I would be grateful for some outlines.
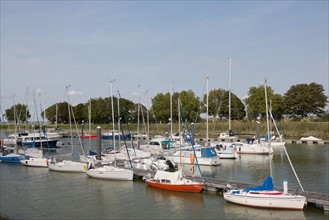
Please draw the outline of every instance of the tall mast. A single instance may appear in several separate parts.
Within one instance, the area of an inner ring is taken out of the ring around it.
[[[56,103],[55,107],[56,105],[56,117],[55,115],[56,119],[56,131],[58,127],[58,104]]]
[[[140,93],[139,95],[140,91],[140,83],[138,86],[138,113],[137,122],[138,120],[137,124],[138,122],[137,127],[137,139],[139,139],[139,130],[140,120],[139,122],[140,118],[139,112],[140,110]]]
[[[229,61],[229,136],[230,136],[232,132],[231,129],[231,82],[232,66],[232,59],[230,56]]]
[[[207,89],[206,93],[207,91],[206,100],[206,109],[207,113],[205,114],[207,114],[206,121],[206,136],[207,140],[206,142],[206,146],[208,146],[209,136],[208,121],[209,113],[208,115],[209,111],[209,106],[208,108],[209,104],[209,77],[207,77],[206,80],[207,88],[205,89]]]
[[[270,151],[271,145],[269,136],[270,136],[269,118],[268,112],[268,108],[267,93],[267,80],[265,80],[264,87],[265,92],[265,96],[266,112],[267,127],[268,143],[269,153],[270,159],[269,157],[270,165],[270,175],[272,178],[272,167]]]
[[[172,82],[170,82],[170,138],[172,138],[173,129],[172,125],[173,127],[172,123],[173,125],[172,114]]]
[[[178,101],[178,113],[179,129],[179,140],[180,138],[179,142],[180,158],[179,168],[181,169],[182,167],[182,159],[181,154],[182,138],[181,131],[181,127],[180,123],[181,123],[180,106],[180,96],[179,94]]]
[[[116,151],[115,142],[115,129],[114,114],[114,108],[113,99],[112,84],[115,80],[115,79],[111,80],[110,81],[110,90],[111,102],[112,118],[112,130],[113,140],[114,156],[114,160],[115,160],[114,164],[116,167],[116,153],[115,149]]]
[[[121,140],[121,132],[123,133],[123,131],[121,131],[120,121],[120,107],[119,94],[119,90],[117,91],[118,93],[117,103],[118,107],[118,128],[119,132],[118,141],[118,146],[120,146]]]
[[[148,102],[147,100],[148,105],[147,112],[147,143],[149,147],[149,140],[150,132],[149,127],[150,129],[149,120],[149,112],[150,104],[149,99],[150,101],[149,94],[149,90],[145,91],[147,92],[147,98]]]

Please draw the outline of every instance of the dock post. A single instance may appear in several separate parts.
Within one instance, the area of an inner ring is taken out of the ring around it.
[[[101,159],[101,128],[99,125],[97,128],[97,135],[96,146],[96,150],[97,156],[96,154],[96,159],[100,161]]]

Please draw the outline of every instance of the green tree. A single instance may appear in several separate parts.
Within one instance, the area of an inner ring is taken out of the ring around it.
[[[324,109],[328,101],[328,97],[324,93],[324,89],[322,85],[314,83],[308,84],[299,84],[291,86],[289,90],[284,94],[283,104],[284,108],[284,114],[289,117],[297,119],[298,118],[303,118],[312,115],[320,116],[325,113]]]
[[[216,90],[211,90],[209,93],[209,109],[208,107],[209,116],[213,116],[213,118],[218,117],[224,117],[228,119],[229,117],[229,91],[226,91],[222,89],[214,89]],[[243,119],[246,115],[245,108],[244,104],[242,102],[235,94],[231,93],[231,119],[234,120],[234,119],[239,120]],[[206,114],[206,105],[203,105],[202,112]],[[203,102],[204,103],[206,103],[206,95],[204,95]]]
[[[164,93],[159,93],[154,97],[152,99],[152,111],[158,121],[162,122],[167,123],[169,118],[170,118],[170,93],[162,94]]]
[[[76,123],[82,123],[83,120],[86,123],[88,120],[88,108],[86,104],[81,104],[81,103],[73,107],[73,111]],[[72,123],[73,121],[73,115],[72,117]]]
[[[16,122],[14,123],[23,122],[27,122],[27,121],[31,116],[29,111],[26,105],[22,104],[16,104],[10,108],[5,110],[7,120],[10,122]]]
[[[265,90],[264,86],[261,86],[257,87],[251,87],[248,92],[248,97],[243,101],[245,102],[249,118],[257,118],[260,114],[263,116],[267,115],[266,114],[265,95]],[[281,109],[283,97],[279,94],[274,94],[274,93],[273,89],[269,86],[267,86],[267,98],[269,103],[269,105],[271,101],[272,110],[272,114],[276,116],[276,119],[281,119],[282,117],[282,107]]]
[[[187,91],[182,91],[179,93],[174,93],[172,97],[172,110],[173,122],[177,122],[178,118],[178,98],[179,96],[182,104],[182,108],[181,111],[185,111],[184,112],[186,119],[190,122],[194,122],[197,117],[197,121],[200,120],[200,100],[191,89]],[[161,122],[168,123],[171,115],[170,110],[170,93],[162,94],[164,93],[158,93],[152,100],[152,111],[156,119]],[[182,118],[184,116],[181,114]]]
[[[201,117],[200,118],[201,109],[200,100],[191,89],[187,91],[183,91],[179,93],[179,96],[182,104],[182,108],[183,112],[187,115],[185,115],[188,122],[196,122],[200,121]],[[176,98],[175,103],[177,103],[177,99]]]
[[[209,116],[215,118],[219,116],[219,112],[223,101],[225,90],[221,89],[215,89],[209,91],[208,102],[208,112]],[[203,98],[202,111],[202,113],[206,113],[206,106],[207,100],[206,102],[207,95],[205,94]]]
[[[244,118],[246,116],[245,107],[241,100],[233,93],[231,93],[231,119],[234,120],[240,120]],[[219,116],[222,117],[229,118],[229,91],[226,91],[224,94],[220,109]]]
[[[62,123],[67,123],[69,122],[68,107],[68,103],[66,102],[59,102],[61,103],[57,103],[49,107],[45,110],[47,119],[48,120],[52,123],[55,123],[56,121],[56,114],[57,116],[57,121],[59,124]],[[44,113],[45,112],[42,112],[42,116]],[[57,107],[57,111],[56,113],[56,109]]]

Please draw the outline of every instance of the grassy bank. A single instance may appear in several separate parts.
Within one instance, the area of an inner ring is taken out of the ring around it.
[[[283,132],[285,139],[298,139],[302,137],[314,136],[321,139],[325,140],[329,140],[329,122],[307,122],[285,121],[281,121],[278,126],[279,130]],[[237,133],[241,133],[256,134],[256,123],[252,121],[232,121],[231,124],[232,131]],[[214,123],[211,121],[209,121],[209,129],[208,133],[210,138],[217,138],[220,133],[228,131],[228,121],[218,121]],[[150,124],[150,136],[159,135],[164,135],[170,131],[170,126],[167,124]],[[197,123],[195,127],[195,138],[206,138],[206,123]],[[107,132],[112,129],[112,124],[102,124],[98,125],[94,124],[92,126],[92,133],[96,133],[96,127],[101,126],[103,132]],[[13,132],[15,126],[1,125],[1,131]],[[261,122],[260,127],[260,131],[261,135],[266,135],[267,132],[266,123]],[[133,133],[137,133],[137,124],[129,124],[129,130],[133,132]],[[59,125],[58,128],[68,131],[69,129],[69,125]],[[139,128],[140,133],[146,133],[146,129],[144,125],[140,125]],[[173,124],[173,133],[178,132],[178,124]],[[123,125],[123,128],[127,133],[128,129],[127,125]],[[49,124],[47,128],[54,128],[54,125]],[[193,126],[189,124],[188,126],[190,130]],[[85,130],[88,130],[88,125],[85,125]],[[78,125],[79,132],[81,129],[81,125]],[[275,129],[274,124],[272,126],[274,131]]]

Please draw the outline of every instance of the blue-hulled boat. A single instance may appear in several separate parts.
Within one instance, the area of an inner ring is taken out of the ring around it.
[[[25,160],[27,158],[23,155],[18,154],[10,153],[12,154],[3,155],[5,156],[0,156],[0,160],[1,162],[12,163],[20,163],[21,160]]]
[[[107,133],[103,133],[101,137],[103,139],[113,139],[113,135],[115,138],[116,139],[130,139],[131,137],[131,133],[123,134],[122,132],[116,131],[112,132],[114,131],[111,131]]]
[[[17,144],[18,146],[33,147],[39,148],[42,146],[43,149],[55,149],[57,144],[57,139],[48,139],[45,135],[38,133],[19,133],[17,140]]]

